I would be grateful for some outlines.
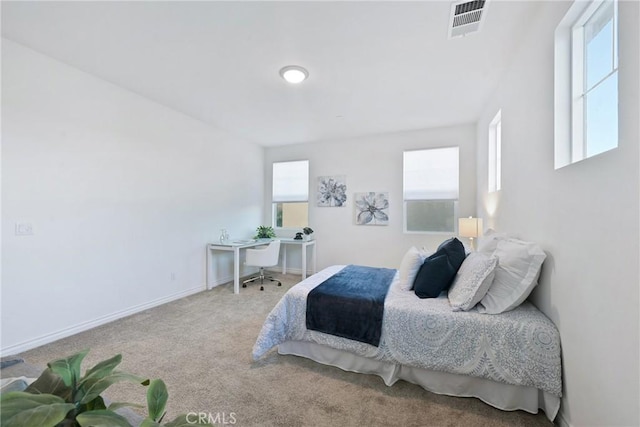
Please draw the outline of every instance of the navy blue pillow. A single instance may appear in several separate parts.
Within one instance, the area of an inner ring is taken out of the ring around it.
[[[440,245],[437,251],[426,259],[422,265],[415,278],[413,287],[416,294],[419,298],[435,298],[439,296],[441,292],[449,288],[455,278],[457,272],[466,256],[463,244],[456,238],[451,238]]]
[[[442,251],[446,252],[453,266],[457,272],[466,257],[465,249],[463,244],[456,237],[452,237],[439,245],[437,249],[436,254]]]

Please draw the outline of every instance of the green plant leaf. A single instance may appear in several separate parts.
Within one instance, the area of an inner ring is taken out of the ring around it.
[[[61,397],[65,402],[72,403],[72,389],[64,383],[62,377],[54,373],[51,369],[47,368],[43,372],[38,378],[25,389],[25,392],[33,394],[49,394]]]
[[[82,395],[80,402],[81,404],[85,404],[97,397],[110,386],[118,382],[124,381],[128,381],[145,385],[149,380],[138,376],[119,371],[115,371],[110,374],[102,378],[95,378],[87,380],[83,383],[80,391]]]
[[[168,398],[168,392],[165,383],[159,379],[153,379],[151,382],[147,390],[147,402],[149,418],[155,421],[159,421],[165,413],[165,409]]]
[[[273,227],[269,226],[258,226],[256,230],[257,234],[253,237],[258,239],[263,238],[275,238],[276,236]]]
[[[81,374],[80,369],[82,361],[87,354],[89,350],[87,349],[66,358],[53,361],[48,363],[48,367],[55,373],[60,376],[66,385],[72,388],[75,388]]]
[[[116,356],[100,362],[92,368],[86,371],[85,376],[78,382],[78,390],[75,399],[82,403],[86,403],[87,407],[82,409],[86,410],[105,409],[104,402],[102,407],[93,405],[92,403],[95,399],[89,401],[85,399],[87,390],[93,384],[97,381],[111,374],[117,365],[121,362],[122,358],[121,354],[117,354]]]
[[[122,416],[109,410],[96,410],[94,411],[88,411],[78,415],[75,420],[83,427],[132,427],[130,423]]]
[[[164,425],[166,427],[179,427],[208,426],[212,427],[213,425],[207,422],[203,423],[198,422],[198,419],[188,418],[186,414],[182,414],[177,417],[172,421]]]
[[[110,374],[114,370],[116,366],[120,364],[122,360],[122,354],[118,354],[111,358],[100,362],[90,369],[86,371],[85,375],[80,382],[81,383],[87,380],[94,378],[101,378]]]
[[[162,425],[154,421],[150,418],[145,418],[139,426],[140,427],[162,427]]]
[[[87,411],[98,410],[107,409],[104,400],[101,396],[98,396],[95,398],[83,405],[80,405],[79,412],[83,412]]]
[[[70,403],[65,403],[62,398],[48,394],[34,394],[23,392],[11,392],[0,395],[0,424],[4,427],[19,427],[28,426],[53,427],[62,421],[70,410],[74,409],[74,405]]]
[[[113,411],[115,411],[119,409],[127,407],[140,408],[140,409],[144,408],[144,405],[134,403],[126,402],[114,402],[109,405],[107,409]]]

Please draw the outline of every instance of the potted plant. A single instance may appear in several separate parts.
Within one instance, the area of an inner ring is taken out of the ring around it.
[[[311,240],[311,235],[313,234],[314,230],[309,227],[304,227],[303,230],[304,236],[304,240],[308,241]]]
[[[41,376],[23,391],[4,392],[0,397],[0,424],[4,427],[35,425],[42,427],[79,427],[96,426],[133,427],[129,420],[114,411],[123,407],[143,407],[140,405],[123,402],[113,403],[107,406],[101,394],[110,386],[116,382],[127,381],[147,386],[147,406],[148,414],[139,427],[176,427],[190,425],[211,425],[188,419],[186,414],[179,416],[171,422],[161,424],[165,414],[165,408],[168,397],[166,386],[163,381],[158,379],[150,380],[120,371],[114,369],[123,360],[120,354],[101,362],[89,369],[81,376],[81,363],[89,350],[85,350],[69,357],[48,363]]]
[[[253,237],[256,239],[272,239],[276,237],[276,235],[274,229],[270,226],[258,226],[256,230],[257,234]]]

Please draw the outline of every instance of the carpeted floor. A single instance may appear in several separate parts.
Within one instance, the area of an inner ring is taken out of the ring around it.
[[[284,285],[266,284],[263,293],[253,284],[236,296],[232,292],[232,284],[227,284],[111,323],[20,354],[28,362],[43,366],[50,360],[70,355],[84,348],[91,348],[82,369],[119,353],[123,355],[122,370],[151,378],[162,378],[168,386],[169,394],[167,421],[180,413],[196,412],[217,418],[218,425],[257,426],[545,426],[552,425],[542,412],[536,415],[520,411],[506,412],[495,409],[474,398],[457,398],[433,394],[403,380],[388,388],[378,376],[346,372],[294,356],[280,356],[273,350],[257,363],[251,359],[252,347],[265,317],[288,288],[299,281],[299,275],[280,276]],[[120,383],[109,388],[106,393],[111,400],[145,403],[145,388],[139,385]]]

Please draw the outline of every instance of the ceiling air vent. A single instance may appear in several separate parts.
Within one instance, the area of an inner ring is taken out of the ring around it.
[[[473,1],[454,2],[451,7],[451,13],[449,23],[449,38],[454,38],[466,35],[470,33],[477,32],[480,28],[483,18],[486,13],[485,6],[487,0],[473,0]]]

